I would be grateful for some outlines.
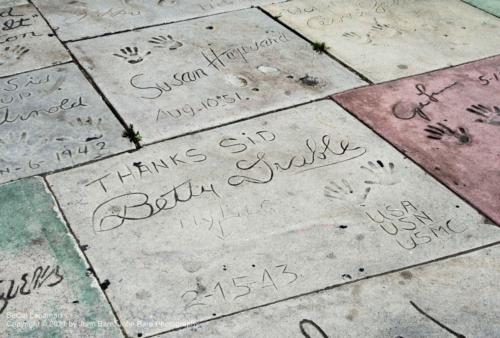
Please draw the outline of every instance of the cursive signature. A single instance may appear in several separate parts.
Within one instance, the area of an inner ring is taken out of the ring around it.
[[[399,119],[406,120],[410,120],[417,116],[427,121],[431,121],[431,119],[428,115],[423,109],[434,103],[439,102],[439,95],[443,94],[443,93],[457,85],[458,85],[458,82],[453,82],[453,83],[445,87],[440,90],[429,93],[425,85],[421,83],[416,84],[415,88],[417,91],[417,96],[422,96],[427,99],[418,103],[416,107],[409,111],[405,109],[401,109],[401,102],[396,103],[392,108],[392,112],[395,117]]]
[[[265,184],[272,181],[276,173],[292,171],[294,169],[296,174],[329,166],[352,160],[365,154],[368,150],[363,147],[351,147],[349,141],[345,140],[341,140],[337,145],[338,149],[333,149],[331,143],[331,139],[329,135],[322,135],[320,144],[317,144],[315,140],[310,138],[306,139],[305,144],[307,149],[305,154],[293,155],[283,162],[269,160],[266,158],[267,154],[262,152],[256,153],[256,158],[249,160],[245,159],[241,160],[236,163],[236,168],[240,170],[249,173],[244,175],[234,175],[228,178],[228,183],[232,186],[238,186],[246,182],[256,184]],[[341,158],[338,157],[348,155]]]
[[[214,195],[218,198],[220,198],[212,183],[208,187],[202,186],[195,188],[190,179],[180,184],[173,186],[173,188],[162,194],[151,203],[149,195],[141,192],[128,193],[114,197],[102,203],[94,210],[92,220],[94,232],[101,232],[110,231],[122,226],[127,221],[137,221],[147,219],[167,210],[172,210],[181,203],[186,203],[192,199],[209,193]]]

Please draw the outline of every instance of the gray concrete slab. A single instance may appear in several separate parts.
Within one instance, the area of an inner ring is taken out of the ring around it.
[[[301,337],[305,338],[348,337],[401,337],[424,338],[465,337],[486,338],[499,337],[500,329],[500,317],[498,283],[500,276],[500,247],[492,248],[448,260],[379,277],[345,286],[310,296],[303,297],[236,315],[169,334],[161,335],[162,338],[187,337],[198,338],[232,337],[251,338],[263,337],[274,338]]]
[[[282,21],[312,40],[325,43],[332,54],[373,81],[380,82],[425,72],[500,54],[500,45],[497,38],[500,34],[500,20],[458,0],[355,0],[294,0],[281,4],[266,6],[265,9]]]
[[[106,291],[121,321],[135,321],[137,325],[125,328],[131,336],[153,334],[308,292],[447,256],[500,240],[500,230],[391,147],[332,101],[322,101],[217,129],[149,146],[137,152],[118,156],[82,167],[48,176],[48,180],[73,230],[81,243],[89,246],[86,252],[99,278],[111,282]]]
[[[0,4],[0,77],[22,72],[41,68],[69,61],[72,59],[64,47],[54,35],[44,20],[33,5],[27,4],[11,7],[7,7],[17,4],[22,4],[24,2],[4,2]]]
[[[0,7],[6,7],[17,6],[27,4],[29,4],[30,3],[26,0],[0,0]]]
[[[64,41],[73,40],[142,27],[161,24],[183,20],[262,5],[280,2],[285,0],[152,0],[148,1],[138,0],[108,0],[104,1],[96,0],[77,1],[67,0],[35,0],[34,2],[51,24],[57,31],[58,36]]]
[[[0,329],[1,337],[101,337],[106,338],[123,337],[112,313],[111,309],[83,257],[74,239],[69,233],[60,215],[50,194],[41,178],[31,178],[0,186],[0,227],[2,234],[0,241]]]
[[[88,40],[69,44],[70,48],[123,118],[140,132],[145,143],[151,142],[253,116],[257,114],[309,101],[364,84],[361,80],[327,56],[316,53],[310,45],[256,9],[232,13]]]
[[[123,127],[78,69],[74,64],[66,64],[0,79],[0,183],[19,178],[47,172],[68,167],[134,148],[128,140],[122,137]]]

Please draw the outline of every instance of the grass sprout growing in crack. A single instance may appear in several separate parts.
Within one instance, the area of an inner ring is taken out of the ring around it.
[[[142,136],[139,131],[135,131],[134,128],[133,124],[130,124],[129,127],[124,130],[122,134],[123,137],[127,138],[137,146],[140,148],[140,141],[142,140]]]
[[[313,50],[320,54],[322,53],[326,53],[329,48],[326,44],[327,43],[321,42],[312,42]]]

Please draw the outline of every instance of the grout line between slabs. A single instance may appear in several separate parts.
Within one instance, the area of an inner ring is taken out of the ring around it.
[[[282,26],[288,30],[304,40],[311,45],[313,44],[313,41],[298,31],[282,21],[277,18],[270,13],[266,11],[263,7],[259,6],[258,9],[265,15],[271,18],[275,22]],[[350,66],[336,57],[336,56],[326,50],[323,54],[327,55],[350,72],[354,74],[364,81],[371,85],[375,83],[369,79],[361,73]]]
[[[73,63],[73,60],[67,60],[69,61],[58,62],[58,63],[46,66],[38,67],[40,68],[35,68],[23,71],[5,75],[0,76],[0,79],[16,76],[28,73],[37,71],[46,70],[50,68],[52,68],[64,65]]]
[[[32,1],[33,0],[28,0],[31,5],[37,10],[41,17],[54,34],[56,38],[66,50],[72,59],[74,63],[79,69],[86,79],[110,110],[120,123],[124,129],[124,131],[128,130],[128,127],[125,121],[100,89],[97,84],[91,76],[84,68],[79,61],[65,43],[63,43],[57,35],[56,31],[52,27],[41,11],[39,9]],[[137,150],[141,147],[136,144],[135,145]]]
[[[343,283],[339,283],[328,286],[324,288],[306,292],[296,295],[288,297],[275,301],[244,309],[230,313],[179,327],[150,335],[149,337],[157,337],[161,335],[182,330],[199,325],[229,317],[231,317],[243,313],[270,306],[292,300],[323,293],[338,288],[364,281],[407,270],[425,266],[430,266],[431,264],[467,255],[468,254],[481,251],[494,246],[500,245],[500,241],[496,241],[482,246],[470,249],[423,262],[387,271],[357,279]]]
[[[335,96],[340,94],[336,94],[330,97],[330,101],[331,100],[352,116],[364,126],[369,129],[383,141],[390,146],[407,159],[426,174],[433,178],[436,183],[442,186],[449,192],[460,199],[462,201],[469,206],[470,206],[489,221],[491,221],[493,226],[500,228],[500,225],[493,221],[491,217],[480,209],[473,203],[459,193],[455,191],[436,176],[429,170],[415,160],[402,149],[392,142],[385,137],[382,133],[378,131],[361,119],[355,114],[335,99]]]
[[[126,333],[114,307],[105,291],[101,288],[101,282],[94,268],[82,247],[80,241],[74,232],[71,226],[69,221],[64,212],[58,199],[46,177],[43,177],[44,184],[51,194],[58,211],[65,222],[65,226],[69,233],[74,239],[81,254],[84,258],[86,262],[90,269],[90,271],[97,282],[100,290],[104,296],[106,300],[109,305],[114,316],[124,337],[129,337]]]
[[[366,280],[421,266],[428,265],[464,255],[498,245],[500,242],[495,242],[486,245],[424,262],[388,271],[347,282],[336,284],[317,290],[311,291],[275,301],[216,317],[151,335],[150,337],[181,330],[194,326],[232,316],[286,301],[324,292],[340,287]],[[66,49],[73,60],[40,68],[0,77],[1,78],[57,66],[74,62],[125,129],[126,131],[127,126],[125,121],[106,97],[92,78],[65,44],[72,42],[79,41],[154,27],[225,14],[250,9],[247,8],[211,14],[183,20],[157,24],[121,31],[75,40],[62,41],[44,16],[32,1],[27,1],[34,6],[59,41]],[[74,238],[94,277],[100,285],[99,279],[85,252],[81,249],[80,242],[73,231],[56,195],[47,180],[47,175],[72,169],[92,164],[105,159],[136,151],[138,149],[112,154],[106,157],[45,173],[31,176],[42,176],[45,183],[52,195],[59,211],[65,222],[68,230]],[[182,134],[145,144],[146,147],[162,142],[200,133],[226,126],[239,123],[259,117],[328,99],[340,105],[331,94],[324,97],[264,112],[245,118]],[[368,85],[346,90],[346,92],[369,86],[398,81],[402,79],[430,73],[471,63],[494,57],[492,56],[460,64],[375,84],[363,75],[335,57],[332,53],[326,52],[328,56],[365,81]],[[394,145],[348,110],[343,107],[346,111],[388,143],[406,158],[415,164],[447,189],[483,214],[484,214],[470,202],[455,192]],[[271,15],[261,7],[252,7],[272,18],[272,19],[306,41],[312,43],[309,39]],[[107,294],[101,289],[114,315],[118,322],[123,336],[128,337]],[[496,18],[496,16],[468,3],[467,4],[489,14]]]
[[[166,22],[136,27],[127,29],[120,30],[113,32],[109,32],[96,35],[79,38],[66,40],[58,39],[65,44],[84,41],[112,35],[116,35],[125,33],[138,31],[150,28],[161,26],[174,24],[186,22],[210,17],[214,17],[220,15],[242,11],[249,10],[253,8],[259,9],[259,6],[249,6],[251,7],[239,8],[222,12],[217,12],[210,14],[203,15],[179,20],[168,21]]]

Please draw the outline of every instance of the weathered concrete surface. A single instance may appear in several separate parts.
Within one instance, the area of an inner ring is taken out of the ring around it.
[[[285,0],[152,0],[148,1],[140,0],[108,0],[104,1],[98,0],[77,1],[67,0],[35,0],[34,2],[52,25],[57,28],[57,34],[64,41],[72,40],[141,27],[183,20],[191,18],[201,17],[234,10],[247,8],[254,6],[280,2]]]
[[[155,333],[337,284],[453,254],[500,240],[500,228],[484,222],[484,218],[330,100],[316,103],[147,147],[132,154],[125,154],[72,170],[52,175],[48,179],[78,239],[89,246],[87,253],[99,277],[111,281],[106,291],[121,321],[138,321],[152,325],[126,328],[130,335]]]
[[[312,40],[326,43],[331,53],[375,82],[379,82],[417,74],[490,56],[500,54],[500,45],[497,38],[500,34],[500,20],[457,0],[386,0],[378,1],[372,0],[295,0],[280,4],[267,6],[265,9],[293,28],[297,30]]]
[[[123,127],[74,64],[66,64],[58,66],[8,77],[0,80],[0,182],[3,182],[67,167],[133,148],[133,144],[122,137]]]
[[[498,136],[500,131],[500,56],[485,60],[446,70],[349,92],[335,97],[337,101],[380,133],[387,139],[441,180],[450,188],[462,196],[484,212],[498,224],[500,223],[500,140]]]
[[[500,18],[500,1],[496,0],[463,0],[479,8],[489,12],[494,15],[495,15]]]
[[[69,44],[71,49],[127,123],[132,123],[140,132],[145,143],[155,141],[214,126],[315,99],[364,84],[360,79],[326,56],[317,54],[309,44],[256,9],[252,9],[175,24],[141,30]]]
[[[0,239],[0,330],[2,337],[123,337],[114,322],[114,317],[96,281],[87,270],[87,266],[77,247],[76,243],[67,230],[55,208],[54,202],[47,191],[42,179],[31,178],[0,186],[0,227],[2,234]],[[104,324],[98,327],[98,320]]]
[[[265,307],[161,336],[163,338],[186,337],[199,338],[239,337],[243,338],[270,337],[276,338],[299,337],[311,338],[340,337],[401,337],[424,338],[461,337],[490,338],[499,336],[500,328],[500,317],[498,283],[500,276],[500,247],[492,248],[426,266],[410,269],[312,295]],[[420,309],[456,334],[446,330],[417,310]]]
[[[0,0],[0,7],[6,7],[17,6],[26,4],[30,3],[26,0]]]
[[[65,49],[53,34],[51,30],[35,8],[29,4],[12,7],[8,7],[6,2],[4,6],[0,7],[0,25],[1,29],[0,40],[0,77],[57,64],[71,60],[71,58]]]

